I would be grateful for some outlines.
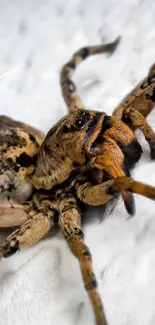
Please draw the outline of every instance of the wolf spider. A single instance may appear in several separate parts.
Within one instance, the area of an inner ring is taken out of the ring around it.
[[[79,261],[84,284],[91,302],[97,325],[108,325],[100,297],[97,288],[97,282],[93,271],[91,255],[84,241],[84,235],[81,228],[81,213],[84,205],[93,206],[104,205],[118,195],[122,196],[126,209],[130,215],[134,215],[134,202],[133,193],[137,193],[151,199],[155,199],[155,188],[134,180],[130,176],[130,171],[141,157],[142,149],[135,136],[135,130],[140,129],[149,145],[152,159],[155,159],[155,133],[145,119],[155,105],[155,65],[152,66],[146,78],[129,94],[125,98],[114,111],[111,117],[105,113],[86,109],[77,92],[71,77],[77,65],[89,56],[106,52],[113,53],[119,42],[119,38],[112,43],[82,48],[74,54],[71,60],[62,68],[60,80],[63,96],[68,108],[69,113],[59,121],[56,125],[52,127],[46,136],[40,131],[30,126],[4,116],[0,116],[0,228],[17,227],[2,243],[0,247],[0,257],[9,257],[20,249],[32,246],[48,233],[53,226],[58,225],[72,252]]]

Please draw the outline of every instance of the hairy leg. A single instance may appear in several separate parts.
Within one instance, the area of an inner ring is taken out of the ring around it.
[[[97,185],[93,185],[90,183],[80,184],[76,183],[76,189],[78,197],[78,198],[86,204],[94,206],[104,205],[105,204],[115,197],[116,193],[117,192],[121,192],[127,212],[131,215],[134,215],[135,211],[135,207],[134,200],[132,193],[127,190],[122,189],[124,188],[118,190],[116,187],[114,190],[115,179],[119,179],[121,177],[119,177],[112,180],[107,181]]]
[[[110,180],[103,183],[96,185],[92,185],[91,183],[87,182],[80,184],[77,182],[75,186],[76,190],[76,193],[79,199],[86,204],[95,206],[102,205],[103,205],[109,201],[114,197],[110,192],[111,187],[114,182],[114,180]]]
[[[77,204],[75,198],[71,195],[62,198],[59,209],[60,209],[60,215],[59,224],[61,231],[66,239],[70,248],[72,252],[79,261],[80,266],[84,284],[89,296],[95,314],[96,320],[96,325],[107,325],[105,314],[103,309],[101,299],[97,290],[97,283],[93,271],[91,255],[88,248],[84,242],[84,238],[83,234],[81,230],[81,217],[78,211]]]
[[[125,109],[129,107],[131,107],[135,109],[141,113],[144,117],[147,117],[148,115],[153,109],[155,105],[155,64],[153,64],[150,68],[149,72],[146,78],[137,85],[123,100],[115,109],[113,113],[113,115],[117,117],[118,119],[122,119],[123,114]]]
[[[76,183],[75,187],[78,198],[86,204],[91,205],[103,205],[109,201],[114,197],[115,193],[120,192],[123,198],[125,206],[127,210],[127,211],[130,215],[134,215],[135,210],[134,199],[132,193],[136,193],[142,195],[151,199],[155,200],[155,187],[149,186],[151,185],[144,184],[124,175],[97,185],[93,185],[90,183],[85,183],[81,184]],[[99,161],[97,165],[100,169],[101,167],[101,161],[99,164]],[[109,167],[104,165],[105,169]]]
[[[20,226],[29,219],[29,216],[26,211],[25,212],[23,207],[23,210],[21,206],[21,208],[7,207],[0,205],[0,228],[6,228]]]
[[[22,248],[25,248],[30,247],[35,244],[42,238],[46,235],[55,224],[55,211],[56,210],[52,209],[47,213],[45,213],[34,210],[29,211],[29,217],[30,219],[23,224],[22,223],[21,227],[16,230],[8,236],[0,246],[0,257],[8,257],[12,255]]]
[[[74,83],[71,79],[73,73],[77,66],[84,60],[90,56],[107,52],[109,53],[113,53],[117,47],[118,43],[119,45],[120,38],[118,38],[113,42],[108,44],[104,44],[95,46],[86,47],[79,50],[74,54],[72,58],[68,63],[63,66],[61,73],[60,80],[63,96],[69,110],[69,111],[73,109],[78,108],[84,109],[85,108],[83,103],[82,103],[81,99],[76,90],[76,87]]]
[[[151,127],[147,122],[144,116],[137,110],[133,108],[126,108],[123,113],[122,120],[127,124],[134,130],[138,128],[138,129],[142,130],[141,131],[144,135],[146,140],[149,144],[151,152],[151,158],[154,159],[155,159],[155,133]]]
[[[113,190],[120,191],[121,193],[122,189],[124,191],[126,191],[128,190],[134,193],[136,193],[146,197],[150,199],[155,200],[155,187],[142,183],[131,178],[126,176],[122,176],[115,179],[113,184],[112,187]]]

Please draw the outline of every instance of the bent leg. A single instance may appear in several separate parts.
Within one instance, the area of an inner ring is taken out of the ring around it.
[[[122,118],[123,122],[124,122],[130,126],[133,130],[138,129],[142,130],[141,131],[144,135],[146,140],[149,144],[151,152],[150,154],[152,159],[155,159],[155,133],[151,127],[147,122],[144,116],[137,110],[129,107],[125,109]]]
[[[34,209],[33,212],[33,216],[27,221],[19,228],[9,235],[0,246],[0,257],[8,257],[12,255],[22,248],[25,248],[30,247],[35,244],[48,233],[54,224],[55,224],[54,219],[54,212],[51,211],[51,215],[50,216],[43,213],[38,213],[37,211],[35,215],[34,214]],[[31,213],[28,214],[31,215]]]
[[[119,44],[120,38],[118,38],[113,42],[111,43],[94,46],[90,46],[88,47],[82,48],[75,53],[74,54],[71,60],[66,64],[64,66],[61,71],[60,80],[62,91],[63,96],[69,110],[69,111],[78,108],[84,109],[85,108],[77,91],[76,92],[76,87],[74,83],[71,78],[72,78],[73,73],[77,66],[84,60],[90,56],[107,52],[112,54],[115,50],[116,49],[118,44]]]
[[[115,109],[112,114],[117,117],[117,118],[121,120],[124,112],[125,108],[132,107],[136,110],[140,112],[144,117],[147,117],[148,115],[153,109],[155,105],[155,64],[153,64],[150,68],[149,72],[146,78],[139,83],[123,100]]]
[[[66,239],[70,248],[72,252],[78,260],[80,265],[82,275],[85,288],[88,293],[94,312],[96,320],[96,325],[107,325],[106,317],[103,308],[102,304],[101,299],[97,290],[97,282],[93,270],[91,255],[88,248],[84,242],[84,236],[81,230],[81,217],[78,210],[75,198],[71,196],[66,196],[61,200],[60,205],[60,217],[59,224],[61,231]]]
[[[131,215],[134,215],[135,211],[135,207],[134,200],[132,193],[136,193],[144,196],[151,199],[155,200],[155,187],[136,181],[133,179],[124,175],[125,176],[120,176],[113,179],[100,184],[96,185],[95,186],[90,183],[78,184],[78,183],[75,185],[78,198],[85,203],[89,205],[93,205],[95,206],[99,205],[103,205],[112,199],[117,192],[121,194],[122,195],[127,212]],[[101,161],[99,167],[101,168]],[[95,166],[96,168],[97,166],[97,162]],[[103,167],[106,168],[105,164]],[[107,168],[109,167],[108,165]]]
[[[96,206],[103,205],[109,201],[114,197],[110,192],[111,187],[114,182],[113,180],[110,180],[103,183],[97,185],[93,185],[90,183],[78,184],[78,183],[75,185],[77,197],[86,204]]]

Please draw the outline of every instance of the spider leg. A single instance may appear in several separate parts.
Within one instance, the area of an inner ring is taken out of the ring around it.
[[[112,190],[115,190],[120,192],[123,191],[128,191],[128,190],[134,193],[136,193],[151,199],[154,200],[155,200],[155,187],[151,186],[147,184],[141,183],[143,182],[136,181],[133,179],[127,176],[121,176],[114,179],[114,182],[112,186]]]
[[[0,228],[6,228],[20,226],[29,219],[29,216],[25,210],[24,212],[24,206],[19,208],[13,207],[8,207],[0,205]]]
[[[61,71],[60,80],[62,91],[63,96],[69,110],[70,111],[76,108],[80,108],[83,109],[85,108],[83,103],[82,103],[81,99],[76,90],[76,87],[74,83],[71,79],[72,75],[74,71],[78,65],[80,63],[84,60],[90,56],[107,52],[109,53],[113,53],[117,47],[119,43],[120,39],[120,37],[115,40],[115,41],[111,43],[94,46],[93,46],[82,48],[76,52],[68,63],[64,65],[64,66]]]
[[[150,68],[147,77],[140,82],[123,100],[115,109],[112,114],[118,118],[118,119],[122,119],[123,114],[125,109],[129,107],[131,107],[135,109],[141,113],[144,117],[147,117],[148,115],[153,109],[155,105],[155,64],[153,64]]]
[[[123,122],[124,122],[130,126],[133,130],[137,129],[137,128],[141,130],[141,131],[144,135],[146,140],[149,144],[151,152],[151,158],[154,159],[155,159],[155,133],[151,127],[147,122],[144,116],[137,110],[133,108],[126,108],[123,113],[123,117],[122,118]]]
[[[151,199],[155,200],[155,187],[139,182],[127,176],[123,175],[97,185],[93,185],[90,183],[85,183],[81,184],[77,182],[75,185],[75,187],[78,198],[86,204],[91,205],[103,205],[109,201],[114,197],[117,192],[120,192],[124,200],[124,203],[128,213],[133,216],[135,211],[134,203],[134,199],[131,193],[136,193],[144,196]],[[101,168],[101,159],[97,165],[96,161],[95,167]],[[103,165],[103,169],[108,171],[109,164],[108,163],[107,168],[104,162]]]
[[[103,205],[110,201],[111,199],[115,197],[116,193],[117,192],[121,192],[127,212],[131,215],[134,215],[135,211],[135,205],[133,195],[128,191],[123,190],[123,188],[118,190],[117,188],[114,189],[113,187],[115,183],[114,179],[102,183],[97,185],[93,185],[90,183],[80,184],[76,183],[76,191],[78,198],[86,204],[90,205],[91,206],[96,206]]]
[[[114,197],[110,192],[111,187],[114,182],[114,180],[110,180],[103,183],[96,185],[92,185],[91,183],[87,182],[81,184],[77,182],[75,186],[76,192],[77,195],[80,200],[86,204],[95,206],[102,205],[103,205],[109,201]]]
[[[66,239],[69,246],[72,252],[78,260],[80,265],[82,275],[84,284],[89,296],[95,314],[96,320],[96,325],[107,325],[107,323],[100,296],[97,290],[97,282],[94,275],[93,271],[91,255],[88,248],[85,244],[83,234],[81,230],[81,217],[78,211],[76,200],[71,194],[62,198],[60,202],[59,211],[60,213],[59,224],[61,231]]]
[[[129,177],[125,175],[121,175],[113,178],[113,182],[111,185],[112,193],[109,188],[108,190],[111,195],[113,193],[113,189],[119,192],[126,191],[131,191],[131,192],[139,194],[154,200],[155,198],[155,187],[145,184],[141,182],[136,181],[130,177]],[[111,174],[111,170],[110,169],[112,165],[110,159],[104,159],[106,158],[102,156],[98,156],[93,159],[92,164],[93,167],[104,170],[110,174]],[[102,182],[101,184],[98,185],[102,185]]]
[[[8,257],[16,253],[19,249],[30,247],[35,244],[49,232],[52,227],[55,223],[55,214],[53,209],[53,211],[51,210],[50,214],[41,213],[43,212],[38,213],[38,211],[32,210],[33,211],[29,211],[29,216],[32,218],[28,220],[12,233],[4,240],[0,246],[0,257]]]

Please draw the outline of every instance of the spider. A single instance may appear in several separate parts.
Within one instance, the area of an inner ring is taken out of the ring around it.
[[[68,114],[59,121],[49,131],[46,136],[40,131],[21,122],[15,121],[8,117],[0,116],[0,228],[17,227],[0,245],[0,257],[9,257],[20,249],[32,246],[48,233],[52,227],[58,225],[68,244],[71,251],[79,261],[81,271],[85,288],[87,290],[94,313],[96,325],[108,325],[106,315],[97,288],[97,282],[93,270],[91,254],[85,243],[81,225],[83,207],[104,205],[121,194],[126,208],[130,215],[134,214],[134,202],[133,193],[137,193],[151,199],[155,199],[155,188],[134,180],[130,176],[130,171],[141,157],[142,149],[135,136],[135,130],[140,129],[149,145],[151,159],[155,159],[155,133],[146,121],[147,116],[155,106],[155,64],[151,67],[147,76],[115,109],[111,117],[105,113],[86,109],[79,96],[71,77],[78,64],[90,56],[105,52],[114,53],[121,39],[117,38],[114,42],[100,45],[82,48],[74,54],[71,60],[62,68],[60,80],[63,96],[68,108]]]

